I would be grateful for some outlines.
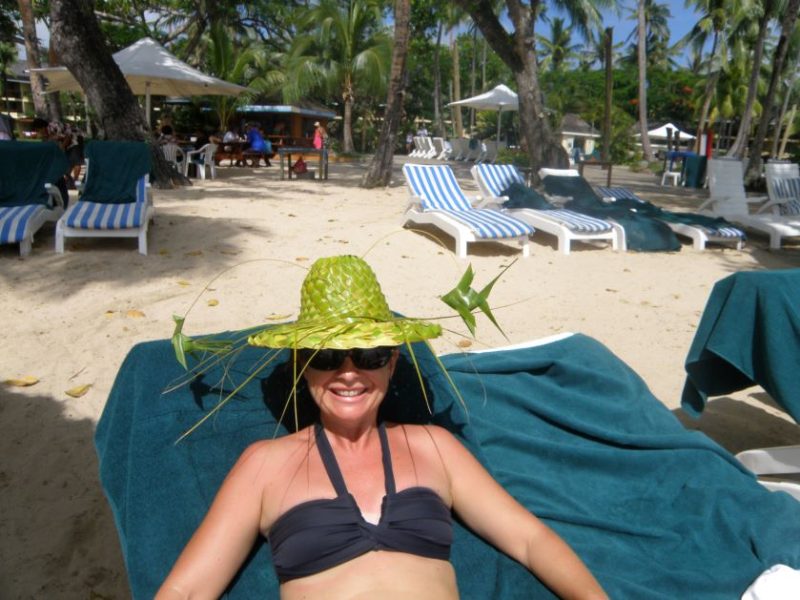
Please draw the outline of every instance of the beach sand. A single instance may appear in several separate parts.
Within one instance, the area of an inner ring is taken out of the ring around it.
[[[173,314],[184,314],[195,301],[185,329],[192,336],[296,316],[304,269],[320,256],[347,253],[365,255],[376,271],[394,311],[431,318],[451,314],[436,298],[453,287],[469,262],[476,271],[475,288],[479,288],[521,255],[515,244],[471,244],[468,261],[453,258],[452,240],[442,235],[444,248],[426,235],[401,228],[408,195],[399,170],[400,158],[392,187],[367,191],[357,186],[365,166],[355,163],[331,164],[330,181],[280,181],[278,168],[219,168],[218,178],[175,190],[153,190],[158,213],[149,235],[150,256],[139,256],[131,239],[68,240],[66,254],[55,255],[53,226],[47,225],[37,236],[31,256],[21,261],[16,247],[0,246],[0,322],[5,335],[0,380],[32,375],[40,381],[29,387],[0,386],[0,589],[2,598],[128,598],[126,574],[113,520],[99,484],[92,435],[116,373],[128,350],[138,342],[171,336]],[[569,257],[557,253],[553,236],[535,235],[530,258],[517,260],[496,285],[491,302],[509,340],[480,318],[477,342],[449,333],[434,344],[440,352],[498,346],[565,332],[581,332],[600,340],[641,375],[657,396],[690,427],[703,430],[733,452],[757,446],[800,443],[800,428],[757,387],[713,401],[698,422],[683,418],[678,407],[684,378],[683,363],[712,285],[723,277],[740,270],[800,268],[800,245],[771,253],[764,238],[752,237],[743,251],[712,246],[704,252],[695,251],[687,240],[679,253],[624,253],[577,244]],[[617,166],[613,184],[629,186],[662,206],[689,209],[698,205],[703,193],[659,187],[655,175],[638,175]],[[476,192],[465,165],[456,165],[457,176],[468,191]],[[85,395],[73,399],[65,391],[90,384]],[[598,183],[605,181],[603,172],[590,170],[586,176]],[[457,320],[449,320],[446,327],[466,334]]]

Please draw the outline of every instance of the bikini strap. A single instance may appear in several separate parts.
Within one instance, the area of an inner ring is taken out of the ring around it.
[[[333,450],[321,424],[318,421],[315,425],[315,433],[316,443],[324,466],[331,482],[338,496],[349,494],[342,474],[335,457]],[[384,471],[386,494],[394,494],[396,490],[392,467],[391,455],[384,423],[379,424],[378,430],[382,453],[382,462]]]
[[[393,495],[396,491],[392,463],[391,454],[388,442],[388,437],[383,421],[379,425],[379,434],[382,452],[382,459],[385,478],[385,487],[387,495]]]
[[[331,482],[338,496],[342,496],[348,493],[342,474],[337,462],[331,446],[322,426],[318,421],[315,426],[315,431],[316,443],[324,466]]]

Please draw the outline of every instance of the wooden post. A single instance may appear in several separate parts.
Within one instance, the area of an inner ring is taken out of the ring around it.
[[[612,54],[613,40],[613,27],[607,27],[605,31],[605,100],[603,128],[603,142],[601,155],[602,161],[610,161],[610,150],[612,130],[612,117],[613,79],[613,58]]]

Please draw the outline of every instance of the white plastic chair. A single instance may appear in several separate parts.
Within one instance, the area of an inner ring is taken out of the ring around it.
[[[183,165],[186,161],[186,157],[182,148],[175,143],[170,142],[161,146],[162,153],[168,162],[174,165],[175,169],[182,172],[184,169]]]
[[[206,168],[209,169],[211,179],[215,179],[216,175],[214,156],[218,145],[213,143],[208,143],[199,149],[186,153],[184,164],[184,175],[188,176],[189,165],[192,164],[196,165],[197,172],[201,179],[205,180],[206,176]]]

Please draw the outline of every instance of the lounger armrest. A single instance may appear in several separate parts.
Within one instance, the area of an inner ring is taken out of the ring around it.
[[[749,469],[758,475],[783,475],[795,473],[800,473],[800,446],[784,446],[778,447],[764,448],[744,451],[737,454],[736,458]]]
[[[61,194],[59,189],[54,185],[49,183],[45,183],[44,186],[50,196],[50,200],[53,208],[64,208],[64,201]]]
[[[778,213],[778,207],[793,199],[792,198],[785,198],[777,198],[769,199],[761,206],[756,210],[756,214],[763,214],[768,210],[773,213]]]

